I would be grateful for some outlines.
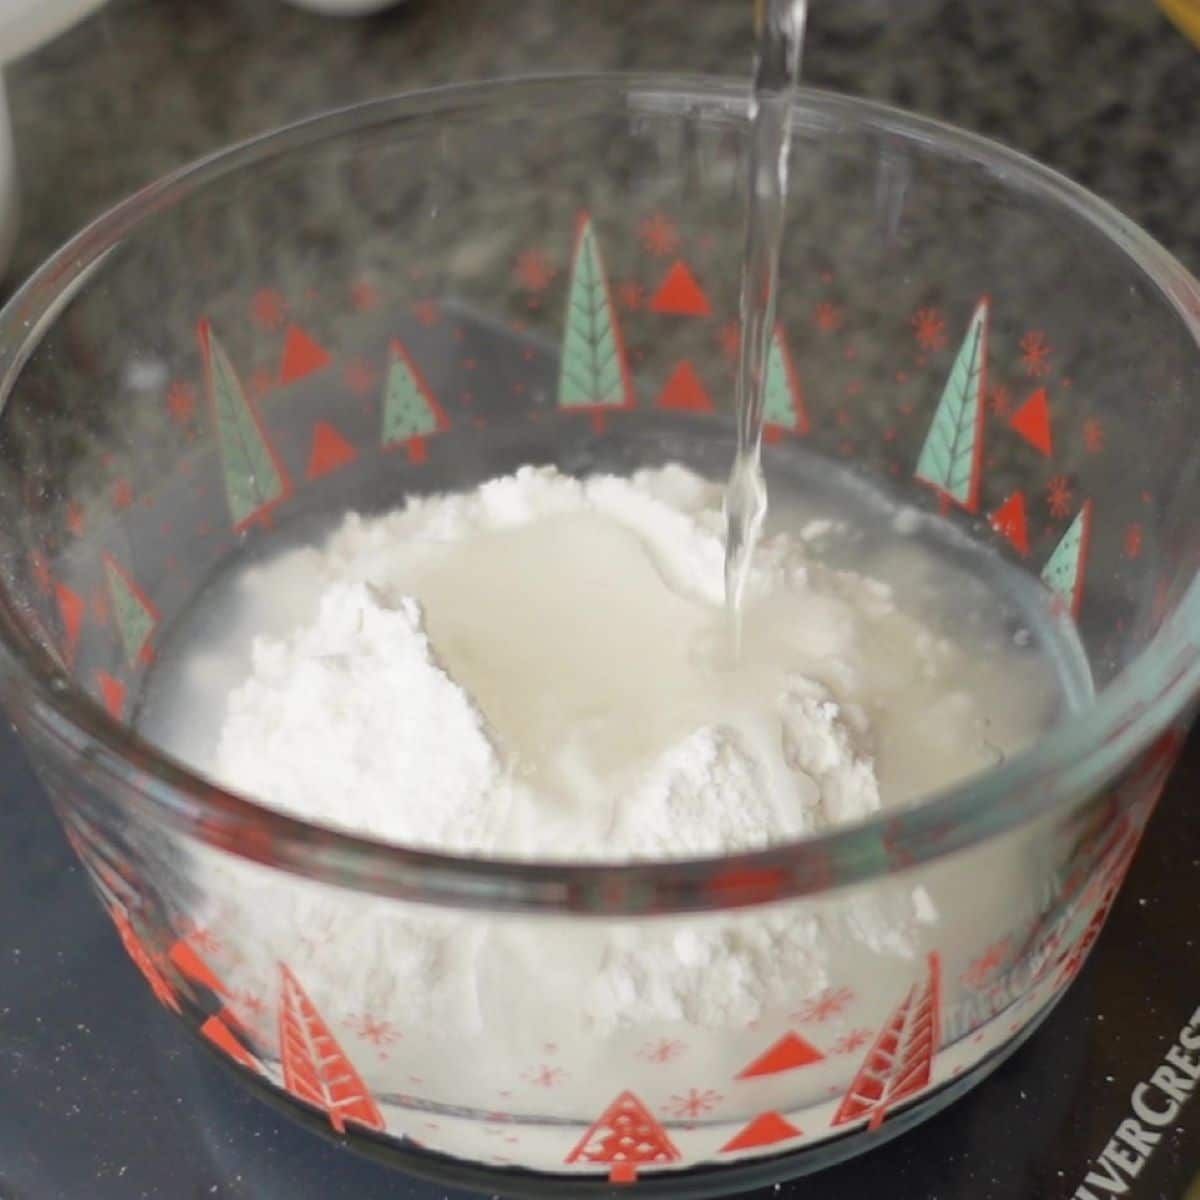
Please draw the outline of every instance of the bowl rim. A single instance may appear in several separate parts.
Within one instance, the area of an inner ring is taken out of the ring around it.
[[[1136,659],[1093,701],[1019,755],[904,807],[814,836],[732,856],[627,862],[575,862],[468,857],[406,847],[303,820],[214,785],[127,729],[72,683],[21,622],[15,603],[0,581],[0,695],[19,730],[52,753],[72,756],[72,768],[105,797],[116,796],[131,820],[150,820],[234,856],[319,882],[385,897],[467,909],[615,916],[723,910],[822,893],[889,876],[980,844],[1087,798],[1175,722],[1200,687],[1200,655],[1188,630],[1200,628],[1200,584],[1193,578],[1176,608]],[[211,153],[144,187],[86,226],[38,269],[0,311],[0,414],[17,383],[22,367],[61,311],[114,247],[146,220],[234,170],[344,134],[528,100],[563,91],[679,114],[705,110],[743,119],[749,102],[745,82],[690,74],[569,73],[504,78],[407,92],[325,112]],[[798,122],[840,123],[914,142],[952,159],[977,163],[1011,186],[1067,211],[1126,255],[1200,346],[1200,283],[1162,246],[1111,206],[1059,173],[989,139],[882,103],[802,87],[796,102]],[[76,796],[59,803],[69,813]]]

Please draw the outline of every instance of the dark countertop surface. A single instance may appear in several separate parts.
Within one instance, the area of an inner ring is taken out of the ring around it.
[[[331,19],[294,9],[279,0],[112,0],[102,11],[7,71],[25,218],[10,278],[21,278],[90,217],[154,177],[218,147],[326,108],[435,84],[541,71],[592,69],[674,70],[745,75],[751,56],[751,0],[409,0],[372,19]],[[1194,269],[1200,269],[1200,142],[1195,116],[1200,90],[1200,53],[1146,0],[819,0],[812,7],[804,71],[812,84],[893,102],[993,136],[1052,165],[1094,190],[1143,225]]]
[[[372,19],[332,20],[297,11],[276,0],[113,0],[105,10],[7,71],[25,216],[6,292],[87,219],[149,180],[203,153],[321,109],[431,84],[554,69],[666,69],[743,75],[750,58],[750,0],[417,0]],[[149,1197],[176,1200],[326,1196],[464,1197],[404,1181],[293,1130],[225,1079],[134,983],[133,976],[5,729],[1,729],[0,906],[10,917],[0,937],[0,1196],[7,1200]],[[1147,0],[816,0],[806,58],[811,83],[898,103],[988,134],[1049,163],[1093,189],[1147,228],[1194,270],[1200,270],[1200,55]],[[977,1094],[889,1152],[872,1154],[836,1176],[785,1187],[781,1196],[1039,1200],[1068,1196],[1125,1113],[1130,1088],[1153,1069],[1200,999],[1192,931],[1196,918],[1197,833],[1186,807],[1200,782],[1200,738],[1193,737],[1106,935],[1110,956],[1097,955],[1050,1025]],[[1186,1126],[1174,1131],[1135,1195],[1181,1200],[1200,1159],[1199,1099]],[[1173,990],[1146,1001],[1148,979],[1165,980]],[[1086,1056],[1094,1063],[1087,1085],[1071,1074]]]

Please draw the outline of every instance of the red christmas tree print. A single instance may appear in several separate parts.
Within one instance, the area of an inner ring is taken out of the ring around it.
[[[988,984],[1008,959],[1012,951],[1012,939],[1007,937],[988,946],[982,954],[972,961],[962,978],[964,983],[971,988],[980,989]]]
[[[117,903],[110,906],[110,913],[126,952],[150,985],[153,993],[160,1003],[177,1013],[182,1011],[174,989],[167,980],[164,970],[143,944],[137,935],[128,916]]]
[[[385,450],[404,445],[410,463],[423,463],[427,456],[427,438],[450,429],[448,417],[431,392],[427,383],[403,344],[396,338],[389,345],[389,363],[382,400],[381,427],[381,445]]]
[[[711,306],[707,296],[689,267],[681,260],[677,260],[668,271],[650,303],[653,312],[671,315],[705,317],[711,315]]]
[[[296,381],[327,366],[332,360],[330,354],[307,333],[295,324],[288,328],[279,375],[279,381],[282,386]]]
[[[632,1092],[626,1091],[620,1094],[584,1135],[565,1160],[569,1164],[584,1162],[610,1165],[609,1178],[612,1183],[635,1183],[638,1165],[661,1164],[679,1161],[680,1154],[663,1127]]]
[[[878,1128],[891,1108],[921,1092],[931,1082],[933,1058],[940,1046],[941,983],[939,957],[935,951],[929,955],[927,977],[922,984],[914,985],[878,1035],[833,1118],[833,1127],[868,1117],[870,1129]]]
[[[1132,523],[1126,529],[1123,540],[1123,551],[1126,557],[1134,561],[1141,556],[1144,536],[1142,526],[1137,523]]]
[[[1107,880],[1099,903],[1077,944],[1065,957],[1065,961],[1057,986],[1062,988],[1079,973],[1090,951],[1098,939],[1118,894],[1125,875],[1132,861],[1137,844],[1137,838],[1131,838],[1128,846],[1122,853],[1113,869],[1105,876]]]
[[[297,1098],[326,1112],[334,1131],[344,1133],[347,1122],[381,1131],[386,1128],[383,1116],[358,1074],[296,978],[286,965],[281,964],[281,996],[279,1020],[279,1041],[285,1088]]]
[[[221,1015],[212,1015],[200,1026],[200,1033],[209,1041],[234,1061],[243,1066],[260,1074],[264,1073],[262,1065],[258,1060],[238,1039],[230,1029]]]
[[[180,940],[175,942],[168,953],[168,958],[175,968],[186,978],[208,989],[218,996],[228,998],[230,994],[228,989],[186,940]]]
[[[1047,389],[1041,386],[1032,393],[1010,419],[1011,428],[1027,442],[1046,457],[1052,457],[1053,447]]]
[[[992,528],[1003,537],[1023,556],[1027,556],[1030,552],[1026,503],[1024,492],[1017,491],[1008,497],[999,508],[991,514],[990,521]]]
[[[287,499],[292,491],[290,481],[253,405],[247,398],[235,367],[206,320],[201,320],[196,328],[204,366],[206,392],[216,431],[227,499],[234,532],[240,532],[256,521],[265,521],[273,510]]]
[[[658,399],[658,406],[664,409],[697,413],[711,413],[715,411],[713,403],[691,363],[685,360],[678,363]]]
[[[331,473],[353,462],[357,457],[357,453],[352,445],[328,422],[320,421],[315,424],[306,477],[311,481]]]
[[[792,1032],[788,1032],[740,1072],[737,1078],[742,1080],[776,1074],[805,1067],[824,1060],[824,1055],[805,1039]]]
[[[1097,418],[1090,418],[1084,421],[1082,428],[1082,435],[1085,448],[1091,453],[1099,453],[1104,449],[1105,441],[1105,434],[1103,424]]]
[[[802,1130],[789,1122],[776,1112],[767,1112],[758,1116],[738,1134],[721,1148],[721,1153],[726,1153],[776,1144],[802,1135]]]

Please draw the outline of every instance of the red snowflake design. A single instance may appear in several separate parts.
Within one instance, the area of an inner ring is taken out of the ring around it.
[[[1097,453],[1104,449],[1105,441],[1104,427],[1097,418],[1089,418],[1083,424],[1082,431],[1085,448],[1092,453]]]
[[[251,396],[256,399],[262,398],[273,388],[275,381],[274,377],[268,368],[260,367],[253,372],[248,381],[248,389]]]
[[[186,424],[193,417],[196,406],[196,396],[193,387],[188,383],[181,381],[176,381],[169,387],[167,399],[169,411],[173,419],[180,424]]]
[[[1053,517],[1062,518],[1070,514],[1073,498],[1073,491],[1067,477],[1060,475],[1051,479],[1046,489],[1047,504]]]
[[[665,1064],[671,1062],[682,1054],[686,1048],[684,1044],[678,1041],[667,1039],[661,1039],[644,1046],[639,1053],[639,1057],[647,1061],[660,1064]]]
[[[696,1118],[704,1115],[716,1108],[723,1098],[721,1094],[710,1089],[689,1088],[687,1092],[681,1095],[672,1095],[669,1102],[664,1107],[665,1111],[678,1118]]]
[[[741,340],[741,330],[739,321],[725,323],[718,332],[718,339],[722,353],[731,362],[736,361],[740,352]]]
[[[1141,556],[1143,545],[1143,529],[1140,524],[1134,523],[1128,526],[1125,532],[1123,540],[1123,551],[1126,557],[1134,561]]]
[[[399,1039],[400,1035],[390,1021],[378,1019],[370,1014],[360,1014],[349,1019],[347,1025],[355,1035],[379,1048],[386,1047]]]
[[[548,287],[554,276],[555,270],[548,256],[538,248],[521,253],[517,258],[514,273],[520,286],[533,293],[540,293]]]
[[[1006,937],[988,946],[982,955],[973,961],[963,975],[963,981],[967,986],[977,989],[984,987],[994,976],[1007,960],[1012,948],[1011,938]]]
[[[639,282],[632,280],[621,283],[618,290],[618,298],[621,305],[631,311],[640,309],[644,305],[645,290]]]
[[[932,308],[922,308],[915,313],[911,321],[917,343],[924,351],[934,351],[942,349],[947,343],[945,321],[939,310]]]
[[[863,1028],[857,1028],[846,1033],[836,1040],[831,1048],[833,1053],[839,1055],[856,1053],[870,1041],[872,1034],[870,1030]]]
[[[822,1023],[841,1014],[854,998],[854,993],[850,988],[826,989],[804,1005],[791,1016],[793,1020],[803,1023],[811,1022]]]
[[[251,313],[256,323],[266,330],[278,330],[284,322],[287,306],[283,294],[273,289],[263,288],[254,293],[251,303]]]
[[[379,306],[381,299],[378,288],[369,281],[361,280],[352,285],[350,292],[351,302],[354,308],[359,311],[370,311]]]
[[[988,401],[990,412],[999,419],[1007,419],[1011,414],[1011,395],[1009,389],[1002,384],[996,384],[991,388]]]
[[[343,379],[347,387],[357,395],[367,395],[374,389],[378,378],[375,372],[368,364],[361,360],[355,360],[346,366],[343,373]]]
[[[547,1088],[552,1088],[565,1079],[565,1072],[560,1068],[543,1065],[535,1070],[525,1073],[522,1077],[528,1082],[535,1086]]]
[[[1036,377],[1043,376],[1049,373],[1049,361],[1051,349],[1044,333],[1040,331],[1029,331],[1020,340],[1020,347],[1022,354],[1022,365],[1028,375]]]
[[[824,333],[833,333],[840,329],[844,322],[844,313],[842,309],[829,302],[822,302],[817,305],[815,315],[815,322],[819,330]]]
[[[411,306],[413,315],[419,324],[426,328],[436,325],[441,320],[441,312],[439,304],[435,301],[430,299],[415,301]]]
[[[659,257],[668,257],[676,253],[679,247],[679,238],[678,231],[674,223],[661,213],[656,213],[640,221],[639,236],[647,252]]]
[[[212,931],[204,926],[199,926],[189,921],[184,923],[184,937],[196,950],[215,955],[221,951],[222,943]]]
[[[118,479],[113,486],[112,499],[114,507],[120,511],[133,505],[134,495],[132,485],[128,479]]]
[[[238,1005],[248,1020],[254,1023],[259,1023],[267,1019],[268,1013],[268,1007],[261,997],[255,993],[244,991],[237,995]]]

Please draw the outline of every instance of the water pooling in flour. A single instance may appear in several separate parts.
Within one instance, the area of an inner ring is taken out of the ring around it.
[[[742,334],[736,383],[737,452],[725,495],[726,531],[725,584],[726,602],[733,624],[735,652],[741,643],[741,605],[750,563],[767,510],[767,492],[761,466],[764,389],[777,297],[780,249],[785,213],[791,121],[807,13],[807,0],[758,0],[760,27],[750,112],[750,147],[747,174],[747,213],[740,304]]]

